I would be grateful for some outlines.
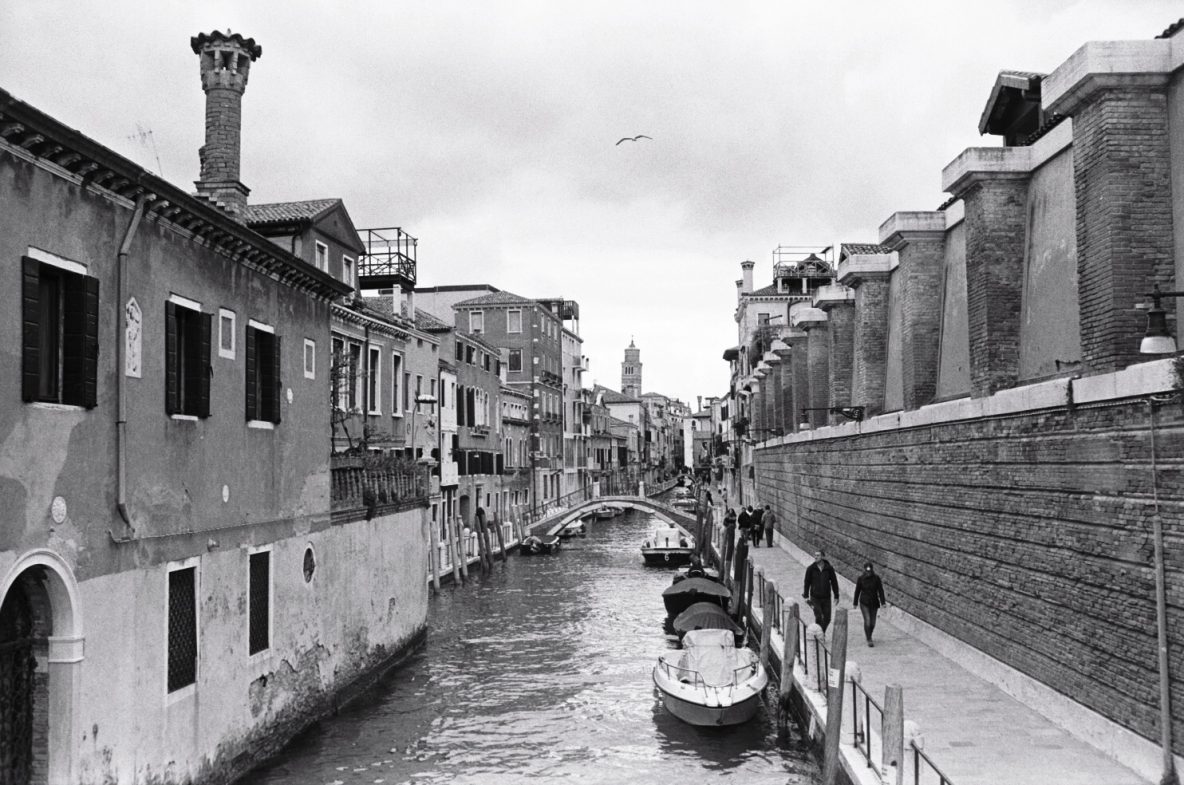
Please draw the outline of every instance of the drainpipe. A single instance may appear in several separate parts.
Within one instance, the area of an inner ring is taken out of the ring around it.
[[[1169,649],[1166,600],[1165,558],[1162,521],[1159,508],[1155,408],[1157,401],[1155,396],[1149,396],[1147,402],[1149,407],[1153,510],[1153,534],[1157,629],[1157,645],[1160,697],[1160,725],[1163,762],[1163,773],[1160,781],[1161,785],[1179,785],[1174,758],[1169,661]]]
[[[126,434],[127,414],[126,338],[117,328],[117,358],[116,362],[117,384],[117,429],[116,433],[117,451],[117,511],[128,529],[133,531],[126,501],[126,486],[127,438]],[[127,259],[131,244],[143,215],[146,198],[141,194],[137,199],[133,213],[117,255],[117,326],[122,323],[128,287]]]

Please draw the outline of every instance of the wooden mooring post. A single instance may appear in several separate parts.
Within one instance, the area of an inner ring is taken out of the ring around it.
[[[797,602],[792,602],[787,610],[782,613],[782,623],[783,649],[781,657],[781,664],[779,688],[779,702],[780,710],[778,714],[779,724],[788,725],[790,696],[793,680],[793,666],[798,652],[799,618],[799,607]]]
[[[763,588],[761,597],[762,605],[762,623],[760,657],[761,665],[767,670],[769,666],[772,643],[772,634],[775,609],[775,599],[776,587],[772,581],[766,581],[762,573],[761,584]]]
[[[902,785],[904,773],[904,725],[903,692],[902,686],[897,683],[885,686],[884,712],[883,710],[881,781],[886,785]]]
[[[421,519],[429,531],[429,565],[433,590],[438,593],[440,589],[440,563],[439,533],[434,522],[431,518],[429,506],[422,508]]]
[[[839,765],[839,746],[842,727],[843,698],[844,694],[848,629],[847,609],[838,607],[834,612],[833,629],[831,637],[829,668],[824,682],[827,686],[827,716],[824,749],[823,785],[834,785]]]
[[[505,543],[505,538],[503,530],[503,525],[499,517],[495,513],[493,526],[497,539],[500,553],[500,557],[503,563],[505,563],[507,559]]]

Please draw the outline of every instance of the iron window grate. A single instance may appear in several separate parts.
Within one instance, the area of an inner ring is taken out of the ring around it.
[[[168,693],[195,683],[196,678],[197,656],[197,630],[195,585],[196,568],[190,567],[169,572],[168,603],[169,610],[168,629]]]
[[[269,607],[270,603],[269,590],[269,572],[270,552],[262,552],[249,555],[249,653],[254,654],[269,648]]]

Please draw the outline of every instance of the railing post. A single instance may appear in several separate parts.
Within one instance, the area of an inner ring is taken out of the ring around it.
[[[816,624],[810,624],[806,629],[806,671],[814,677],[807,679],[807,686],[816,691],[820,691],[820,683],[817,677],[821,663],[819,655],[820,643],[824,635],[822,628]]]
[[[904,750],[903,690],[900,684],[893,684],[885,686],[885,694],[883,716],[883,725],[881,733],[882,745],[881,779],[884,785],[902,785],[904,768],[903,764]]]
[[[907,782],[918,782],[920,777],[920,761],[916,751],[924,748],[924,738],[917,723],[907,719],[903,724],[903,736],[904,764],[902,772]]]
[[[762,584],[764,588],[762,596],[762,624],[760,658],[761,665],[768,670],[772,645],[772,634],[775,605],[773,597],[775,593],[775,583],[764,580],[762,572]]]
[[[831,638],[830,661],[827,675],[827,716],[824,758],[823,785],[834,785],[839,765],[838,757],[843,709],[844,673],[846,661],[848,621],[846,608],[837,608],[835,614]]]
[[[862,753],[863,749],[861,731],[865,732],[870,723],[867,716],[863,717],[864,728],[860,727],[859,700],[860,692],[857,686],[861,681],[861,671],[857,663],[849,660],[846,664],[846,680],[851,685],[849,705],[851,710],[849,718],[846,714],[842,717],[842,743],[857,747]]]

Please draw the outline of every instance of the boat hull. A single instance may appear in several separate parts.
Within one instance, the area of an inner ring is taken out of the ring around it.
[[[710,727],[737,725],[751,720],[760,707],[762,693],[768,677],[761,670],[759,677],[737,690],[744,695],[737,700],[715,701],[706,693],[669,680],[662,675],[660,668],[654,668],[653,679],[662,696],[665,707],[675,717],[691,725]]]
[[[693,552],[693,548],[642,548],[643,559],[647,565],[672,567],[685,565],[689,563]]]

